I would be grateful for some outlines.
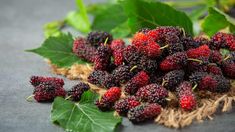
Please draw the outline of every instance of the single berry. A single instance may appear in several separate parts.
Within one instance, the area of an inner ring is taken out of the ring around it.
[[[122,65],[124,63],[123,50],[124,49],[116,49],[118,50],[114,50],[112,54],[113,55],[114,63],[116,66]]]
[[[110,74],[105,71],[102,71],[96,70],[92,72],[88,77],[88,82],[90,82],[90,83],[101,87],[108,88],[116,86],[120,86],[119,85],[117,81],[114,76]]]
[[[112,73],[112,74],[115,78],[119,84],[123,84],[125,83],[133,77],[134,73],[135,72],[130,71],[131,69],[131,67],[129,66],[123,65],[121,65],[117,67]]]
[[[235,50],[235,39],[234,35],[220,32],[216,33],[213,37],[212,35],[210,46],[211,49],[219,50],[221,48],[228,48],[233,51]]]
[[[111,54],[112,52],[109,46],[105,44],[102,45],[97,48],[96,55],[94,61],[94,69],[97,70],[106,70],[108,67],[110,63],[111,59]]]
[[[228,92],[231,88],[231,84],[229,80],[222,76],[218,75],[216,76],[215,77],[216,81],[217,79],[217,84],[218,84],[216,88],[215,90],[214,88],[214,92],[221,93]]]
[[[183,82],[176,88],[177,94],[179,98],[179,103],[181,108],[185,110],[190,111],[194,109],[195,109],[195,108],[197,104],[196,98],[192,90],[192,86],[190,82],[185,81]]]
[[[112,41],[110,47],[113,51],[118,50],[116,49],[121,49],[125,48],[125,42],[121,39],[116,39]]]
[[[192,59],[190,58],[188,59],[187,70],[188,73],[197,72],[206,72],[207,70],[208,62],[209,64],[208,58],[202,57],[200,57],[196,59]]]
[[[191,36],[186,36],[182,38],[181,41],[182,45],[183,45],[185,50],[187,50],[197,48],[200,46],[202,46],[194,40]]]
[[[165,107],[167,104],[166,97],[168,97],[168,92],[164,87],[157,84],[151,84],[147,85],[143,87],[139,88],[139,89],[136,93],[136,97],[142,101],[152,103],[157,103],[163,107]]]
[[[121,94],[121,89],[118,87],[113,87],[109,89],[108,89],[100,99],[95,102],[97,103],[95,103],[98,108],[103,111],[111,110],[117,100],[120,98]]]
[[[180,69],[184,67],[187,63],[187,54],[184,52],[178,52],[165,58],[160,64],[160,66],[161,70],[166,71],[168,71]]]
[[[86,91],[90,89],[90,86],[88,84],[81,82],[71,88],[67,93],[73,101],[79,101],[81,98],[82,94]]]
[[[157,42],[166,44],[179,42],[180,38],[183,36],[183,32],[182,31],[179,27],[167,26],[159,26],[161,27],[157,27],[155,30],[156,33],[157,31],[158,35]]]
[[[222,68],[224,75],[230,78],[235,79],[235,62],[232,60],[225,60],[222,64]]]
[[[30,83],[35,87],[41,84],[41,83],[45,83],[46,82],[54,84],[62,87],[64,84],[64,80],[60,78],[53,77],[49,77],[37,76],[32,76],[30,79]]]
[[[207,45],[203,45],[199,47],[194,49],[189,49],[187,52],[187,56],[190,58],[195,58],[196,59],[202,57],[209,58],[210,54],[210,50],[208,46]]]
[[[94,62],[95,55],[96,49],[96,48],[89,44],[88,43],[86,40],[87,39],[81,38],[77,38],[74,40],[73,47],[73,52],[79,57],[90,62]]]
[[[201,90],[215,91],[215,89],[216,89],[218,84],[217,81],[214,76],[213,76],[209,74],[203,77],[202,78],[198,85],[198,89]]]
[[[221,68],[219,67],[215,64],[216,65],[208,65],[207,68],[207,72],[211,74],[218,75],[223,75]]]
[[[34,99],[38,102],[51,102],[55,99],[54,98],[58,96],[65,97],[66,93],[66,92],[62,86],[54,85],[50,83],[46,82],[44,83],[42,83],[35,87],[34,91],[33,95],[34,93]]]
[[[96,47],[100,46],[100,44],[104,43],[107,38],[108,40],[107,44],[108,43],[109,44],[111,43],[113,39],[112,35],[106,32],[98,31],[92,31],[94,32],[90,32],[87,37],[87,39],[88,43],[89,43],[94,46]]]
[[[197,36],[199,37],[195,37],[194,40],[196,43],[199,43],[197,44],[201,46],[202,45],[209,45],[210,43],[209,39],[202,36]]]
[[[182,44],[178,42],[179,43],[169,43],[168,46],[167,50],[168,50],[169,55],[171,55],[178,52],[183,52],[184,50],[184,48]]]
[[[155,104],[143,104],[129,110],[127,115],[129,120],[133,123],[137,123],[153,119],[158,116],[161,112],[161,106],[157,104],[153,103]]]
[[[172,71],[171,71],[166,74],[165,75],[163,78],[163,86],[172,91],[174,91],[177,85],[181,83],[184,79],[185,72],[182,70],[174,70]]]
[[[217,50],[211,50],[210,57],[209,56],[209,61],[212,63],[216,63],[220,64],[223,59],[222,54]]]
[[[140,72],[136,75],[130,80],[126,83],[124,91],[128,94],[132,95],[136,93],[139,88],[144,86],[148,84],[149,82],[149,77],[147,73],[143,71]]]
[[[134,46],[129,45],[129,47],[128,45],[125,49],[124,47],[123,54],[124,58],[126,63],[127,64],[133,67],[134,66],[139,65],[139,61],[142,55],[140,54]]]
[[[145,71],[149,73],[156,73],[157,71],[158,63],[156,62],[159,62],[155,59],[148,58],[147,56],[142,56],[139,61],[140,61],[139,65],[137,65],[138,68]]]
[[[119,115],[126,116],[128,111],[133,108],[134,108],[139,105],[142,104],[136,99],[137,98],[133,96],[129,96],[129,97],[122,99],[115,103],[115,107],[114,105],[115,110]]]
[[[138,32],[134,35],[132,43],[134,47],[135,46],[138,51],[149,57],[156,57],[160,55],[161,53],[160,47],[159,44],[154,41],[147,35],[141,32]]]
[[[189,78],[190,82],[194,84],[199,84],[202,78],[206,76],[207,75],[209,74],[205,72],[195,72],[193,73],[189,76]]]

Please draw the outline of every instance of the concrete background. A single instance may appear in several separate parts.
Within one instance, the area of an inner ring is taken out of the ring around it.
[[[51,74],[48,66],[41,57],[33,54],[24,52],[25,49],[29,49],[37,47],[41,44],[44,39],[42,29],[43,24],[51,21],[60,19],[64,17],[68,11],[73,10],[75,6],[73,1],[63,0],[0,0],[0,132],[63,132],[63,129],[54,125],[50,121],[50,114],[51,104],[31,103],[27,102],[24,98],[32,93],[32,88],[28,82],[31,75],[41,75],[56,76]],[[181,131],[183,132],[194,131],[207,132],[209,131],[220,132],[224,131],[229,132],[235,132],[235,109],[228,113],[218,114],[213,121],[206,121],[200,124],[195,124],[180,130],[166,128],[162,126],[150,123],[147,123],[143,125],[133,125],[125,119],[122,124],[117,130],[123,132],[154,132],[158,131],[165,132],[177,132]],[[66,87],[68,88],[76,82],[65,79],[66,81]]]

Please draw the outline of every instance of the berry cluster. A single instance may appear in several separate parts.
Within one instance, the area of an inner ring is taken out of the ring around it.
[[[126,45],[122,39],[113,39],[111,34],[104,32],[91,32],[88,37],[81,40],[77,39],[74,42],[74,52],[79,56],[86,60],[94,62],[94,71],[88,76],[88,82],[98,86],[109,89],[96,103],[97,107],[104,111],[114,109],[122,116],[127,116],[131,122],[136,123],[151,119],[157,116],[161,111],[161,107],[166,107],[168,104],[168,91],[175,93],[178,98],[178,104],[183,110],[190,111],[197,108],[197,96],[196,92],[200,90],[206,90],[210,92],[215,92],[219,93],[228,92],[231,86],[229,79],[235,79],[235,36],[227,33],[216,33],[211,39],[200,36],[194,38],[188,34],[181,27],[163,26],[152,29],[145,28],[138,31],[133,37],[130,45]],[[229,49],[231,53],[224,57],[220,52],[221,48]],[[119,100],[121,92],[121,87],[123,88],[122,92],[127,96]],[[95,53],[88,53],[86,52],[95,49]],[[83,47],[77,51],[78,47],[83,44]]]
[[[82,82],[80,82],[76,85],[72,87],[69,91],[65,91],[64,87],[63,89],[64,81],[64,80],[60,78],[50,77],[37,76],[33,76],[30,78],[30,82],[31,84],[34,88],[33,95],[28,97],[32,97],[33,96],[36,101],[39,102],[52,102],[57,96],[64,97],[67,95],[68,96],[67,99],[70,99],[74,101],[79,101],[81,98],[82,94],[86,91],[90,89],[90,87],[89,85]]]

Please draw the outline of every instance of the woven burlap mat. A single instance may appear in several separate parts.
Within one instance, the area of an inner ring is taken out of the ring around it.
[[[230,92],[229,93],[221,94],[217,94],[209,92],[197,92],[198,96],[198,106],[195,110],[190,112],[184,111],[179,108],[178,107],[177,99],[173,93],[169,93],[169,104],[166,108],[162,109],[161,113],[155,120],[156,123],[161,124],[168,127],[177,128],[181,128],[190,125],[194,121],[199,122],[203,122],[203,120],[208,119],[213,120],[213,117],[216,112],[226,112],[232,109],[233,104],[235,101],[235,81],[233,81],[233,84]],[[93,69],[91,65],[89,64],[83,65],[75,64],[73,65],[69,68],[59,68],[54,65],[50,64],[50,61],[49,63],[51,67],[51,71],[56,74],[65,76],[69,79],[73,80],[77,79],[88,83],[87,78],[92,71]],[[94,85],[90,84],[92,90],[102,95],[106,90],[98,87]],[[122,94],[122,98],[126,95]]]

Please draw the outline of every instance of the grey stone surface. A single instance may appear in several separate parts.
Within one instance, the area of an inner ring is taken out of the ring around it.
[[[50,122],[50,112],[51,104],[33,103],[26,102],[24,98],[32,93],[32,88],[28,83],[30,75],[43,75],[56,76],[51,74],[48,66],[41,57],[33,54],[24,52],[23,50],[38,47],[44,39],[42,31],[42,27],[46,22],[63,18],[67,12],[75,8],[73,1],[63,0],[0,0],[0,132],[62,132],[64,130],[54,125]],[[209,131],[220,132],[224,131],[229,132],[235,132],[235,115],[234,110],[229,113],[218,114],[213,121],[205,121],[204,123],[192,125],[183,129],[178,130],[166,128],[162,126],[150,123],[147,123],[143,125],[133,125],[125,119],[123,121],[122,126],[117,129],[118,131],[127,132],[154,132],[159,131],[164,132],[193,131],[191,132],[198,131],[204,132]],[[66,87],[69,87],[77,81],[70,81],[66,79]]]

